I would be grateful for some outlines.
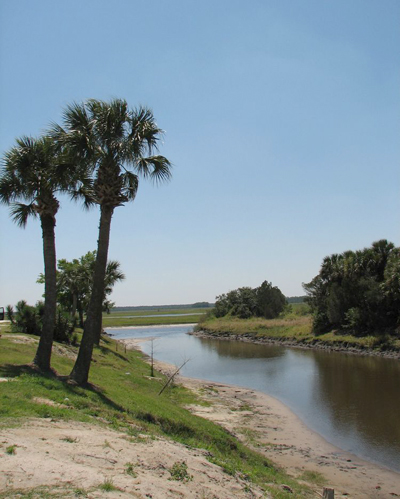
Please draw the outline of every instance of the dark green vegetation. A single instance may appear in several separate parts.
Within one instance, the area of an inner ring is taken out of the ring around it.
[[[34,306],[30,306],[23,299],[16,304],[15,312],[11,306],[7,306],[7,317],[10,322],[11,331],[15,332],[29,334],[40,336],[43,330],[44,306],[43,302],[39,302]],[[73,340],[74,322],[62,307],[57,307],[53,336],[56,341],[67,343],[71,343]]]
[[[319,273],[309,284],[303,284],[308,296],[307,301],[310,305],[313,313],[313,332],[319,334],[334,330],[341,330],[357,336],[392,334],[396,335],[396,330],[400,325],[400,249],[385,240],[380,240],[368,248],[358,251],[347,251],[341,254],[334,254],[324,259]]]
[[[385,240],[380,240],[368,248],[358,251],[347,251],[339,255],[335,254],[325,258],[318,275],[309,283],[303,285],[307,296],[302,304],[302,297],[295,297],[284,311],[282,307],[273,320],[266,320],[267,314],[261,314],[258,309],[259,289],[241,288],[217,298],[215,309],[200,320],[197,330],[214,335],[224,335],[263,341],[268,340],[294,344],[344,349],[371,350],[378,352],[393,352],[396,356],[400,350],[400,248]]]
[[[272,319],[278,316],[284,309],[286,305],[286,299],[278,287],[273,287],[271,283],[264,281],[258,288],[242,287],[221,295],[216,298],[214,313],[215,317],[236,316],[242,319],[246,319],[252,317],[263,317],[268,319]]]
[[[70,262],[65,259],[58,260],[57,279],[57,302],[63,310],[69,313],[71,320],[75,321],[76,312],[79,316],[79,327],[84,328],[84,316],[87,312],[92,289],[96,256],[96,251],[92,251],[77,259],[75,259]],[[124,280],[125,276],[120,269],[120,263],[117,261],[108,261],[106,266],[105,281],[103,304],[103,311],[109,313],[114,304],[107,298],[111,293],[116,282]],[[38,283],[44,283],[44,275],[39,276]]]
[[[351,350],[365,353],[369,352],[379,354],[392,354],[398,357],[400,350],[400,339],[395,335],[384,334],[376,335],[370,334],[363,336],[356,336],[347,331],[334,330],[316,335],[313,331],[313,318],[308,303],[297,303],[289,306],[287,310],[276,319],[253,318],[245,319],[229,316],[217,318],[212,314],[207,314],[201,318],[195,330],[212,336],[251,341],[260,341],[275,342],[292,346],[298,346],[334,349],[347,351]]]
[[[227,474],[244,476],[250,486],[254,482],[278,498],[310,496],[310,490],[289,477],[261,455],[249,449],[228,432],[217,425],[200,417],[192,415],[184,406],[199,402],[191,391],[175,385],[164,391],[162,396],[157,396],[166,378],[158,373],[154,379],[149,376],[150,369],[139,352],[131,351],[124,353],[121,347],[116,352],[116,343],[108,339],[93,350],[93,363],[91,373],[92,384],[82,387],[66,382],[73,363],[72,356],[76,354],[76,348],[59,344],[52,360],[54,367],[59,374],[42,374],[29,364],[35,349],[34,342],[17,342],[3,331],[0,340],[0,376],[10,378],[12,382],[3,383],[0,395],[0,422],[3,426],[14,425],[28,417],[54,418],[88,422],[98,425],[105,425],[127,433],[134,443],[136,439],[156,438],[163,436],[192,447],[206,449],[210,461],[222,467]],[[182,464],[171,471],[177,479],[188,479],[189,473]],[[284,491],[279,486],[284,483],[293,488],[294,494]],[[46,399],[55,402],[51,405],[41,402]],[[126,473],[135,471],[129,467]]]

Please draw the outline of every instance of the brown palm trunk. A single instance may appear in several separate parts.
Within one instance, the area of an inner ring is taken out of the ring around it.
[[[77,309],[77,294],[74,292],[72,296],[72,307],[70,315],[72,321],[75,321],[75,317]]]
[[[92,292],[88,308],[83,335],[77,359],[69,377],[80,385],[86,383],[88,379],[93,349],[96,339],[101,334],[102,318],[102,306],[104,294],[104,284],[108,254],[109,241],[111,222],[114,208],[111,206],[101,206],[101,210],[99,230],[99,236],[93,282]]]
[[[55,237],[55,220],[53,216],[49,214],[42,214],[41,220],[43,243],[45,286],[45,301],[43,322],[43,326],[40,338],[39,343],[33,363],[39,368],[44,371],[49,371],[53,340],[56,316],[56,260]]]

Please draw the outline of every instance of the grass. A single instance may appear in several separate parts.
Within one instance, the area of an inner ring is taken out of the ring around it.
[[[114,484],[112,479],[105,479],[105,481],[99,487],[99,489],[105,492],[119,491],[120,489],[116,486]]]
[[[12,446],[8,446],[5,451],[6,453],[6,454],[10,455],[14,455],[16,454],[16,450],[17,446],[15,445],[10,445]]]
[[[125,464],[125,471],[126,473],[134,478],[138,477],[137,476],[137,474],[134,468],[135,468],[135,465],[133,463],[129,462]]]
[[[152,439],[162,436],[191,447],[206,450],[210,461],[222,467],[225,472],[232,475],[241,474],[251,483],[257,484],[267,491],[272,491],[274,497],[294,497],[280,490],[280,484],[288,484],[300,498],[309,496],[309,489],[288,476],[263,456],[249,449],[221,427],[188,411],[185,407],[199,402],[194,393],[178,385],[171,386],[158,397],[158,393],[165,382],[165,377],[160,373],[153,379],[148,378],[149,368],[139,352],[129,350],[125,353],[115,352],[115,342],[107,337],[99,347],[95,347],[90,375],[91,384],[85,387],[79,387],[67,383],[65,377],[71,370],[73,362],[69,354],[71,348],[56,344],[52,358],[52,364],[57,373],[44,375],[37,372],[29,365],[35,353],[36,344],[27,342],[15,343],[15,335],[3,334],[0,340],[0,377],[6,377],[13,381],[2,383],[0,394],[0,425],[6,428],[32,417],[61,419],[88,422],[113,428],[125,432],[128,436]],[[19,335],[22,342],[24,335]]]
[[[316,471],[310,471],[312,470],[308,471],[304,471],[302,475],[299,478],[308,482],[314,483],[315,484],[319,486],[323,486],[326,482],[326,480],[324,476],[320,473]]]
[[[194,477],[188,473],[188,469],[187,464],[185,461],[178,461],[173,464],[169,471],[171,475],[171,480],[174,480],[184,482],[191,481]]]

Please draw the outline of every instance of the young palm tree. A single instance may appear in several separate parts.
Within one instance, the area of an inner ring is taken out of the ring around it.
[[[56,313],[56,263],[55,234],[56,216],[59,206],[56,196],[57,191],[65,191],[70,183],[71,177],[68,168],[57,160],[57,154],[54,141],[49,137],[44,136],[38,139],[27,137],[17,139],[17,144],[4,155],[3,168],[0,174],[0,202],[10,205],[12,218],[20,227],[25,227],[29,217],[39,217],[41,223],[43,243],[45,287],[45,301],[43,325],[39,343],[33,363],[42,370],[49,370]]]
[[[162,130],[156,125],[152,112],[145,108],[130,110],[125,100],[116,99],[109,102],[90,100],[82,104],[73,104],[67,107],[63,116],[63,127],[57,125],[53,127],[53,137],[64,147],[69,150],[70,158],[78,164],[85,164],[92,170],[93,180],[92,187],[81,192],[87,205],[96,204],[100,207],[100,218],[98,244],[92,290],[84,331],[77,359],[70,377],[79,384],[85,383],[88,379],[93,347],[101,332],[103,303],[111,221],[115,208],[135,199],[140,177],[149,178],[157,182],[168,180],[171,175],[171,164],[165,157],[153,154],[162,135]]]

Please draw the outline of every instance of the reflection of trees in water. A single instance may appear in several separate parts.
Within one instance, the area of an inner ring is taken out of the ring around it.
[[[283,347],[272,345],[266,345],[250,343],[233,340],[219,340],[199,337],[202,346],[208,350],[215,352],[222,357],[244,358],[265,359],[280,357],[284,355],[285,351]]]
[[[322,403],[331,414],[331,419],[334,426],[362,433],[368,442],[378,442],[383,445],[395,448],[400,452],[400,398],[399,394],[400,366],[399,361],[387,359],[320,352],[315,351],[314,355],[319,369],[319,378],[315,384],[314,397],[318,407]]]

